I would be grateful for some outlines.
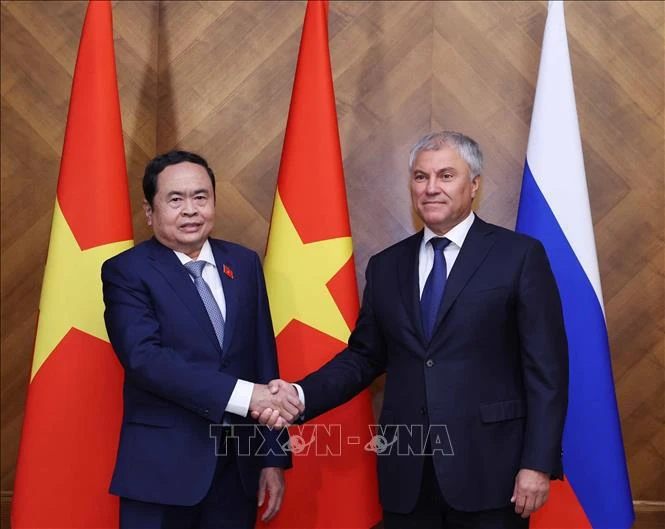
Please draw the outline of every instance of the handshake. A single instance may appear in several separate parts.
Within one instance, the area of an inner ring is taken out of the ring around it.
[[[249,410],[252,418],[269,427],[279,429],[289,426],[304,412],[304,405],[299,398],[298,392],[294,386],[281,379],[275,379],[266,384],[254,384]]]

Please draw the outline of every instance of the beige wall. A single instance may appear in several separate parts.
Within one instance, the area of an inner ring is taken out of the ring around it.
[[[514,224],[546,11],[546,2],[336,2],[330,5],[330,45],[359,284],[369,255],[414,231],[405,178],[406,155],[412,142],[425,131],[442,128],[459,129],[479,140],[487,158],[482,194],[476,208],[484,219],[512,228]],[[634,499],[664,501],[664,384],[663,75],[663,4],[659,2],[568,2],[566,12],[578,107],[618,397]],[[208,158],[219,177],[217,234],[264,252],[305,4],[300,2],[120,2],[113,5],[118,74],[137,241],[149,235],[140,213],[140,179],[145,162],[157,152],[176,146],[199,151]],[[83,2],[1,2],[2,126],[2,416],[1,486],[5,508],[12,489],[17,451],[72,74],[85,7]]]

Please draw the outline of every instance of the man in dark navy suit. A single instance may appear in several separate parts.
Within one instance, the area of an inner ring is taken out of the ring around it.
[[[445,132],[426,135],[412,149],[409,162],[411,199],[415,210],[424,223],[425,229],[370,258],[366,272],[366,285],[359,317],[345,351],[295,385],[304,400],[306,421],[352,398],[381,374],[386,373],[385,393],[379,428],[383,438],[378,454],[378,476],[386,529],[429,528],[527,528],[529,515],[546,502],[551,478],[561,478],[561,440],[567,404],[568,371],[567,345],[558,290],[543,246],[536,240],[485,222],[472,213],[472,202],[478,191],[483,160],[478,143],[461,133]],[[270,424],[271,409],[253,415]],[[284,381],[272,381],[271,388],[290,390]]]
[[[254,528],[257,507],[269,496],[263,518],[268,520],[279,510],[284,490],[283,469],[290,466],[290,459],[280,448],[286,439],[279,439],[279,432],[259,426],[247,417],[249,410],[272,407],[271,423],[280,427],[303,410],[298,399],[284,393],[271,394],[265,383],[278,376],[274,336],[260,260],[254,252],[236,244],[209,238],[215,219],[215,177],[204,158],[186,151],[174,151],[154,158],[146,168],[143,181],[145,214],[155,237],[107,261],[102,268],[106,325],[112,345],[125,371],[123,420],[111,492],[120,496],[120,525],[122,529]]]

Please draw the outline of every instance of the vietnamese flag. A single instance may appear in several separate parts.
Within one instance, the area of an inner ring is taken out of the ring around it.
[[[111,4],[107,1],[91,1],[87,8],[74,75],[47,260],[43,282],[33,361],[17,467],[12,514],[12,528],[110,528],[118,526],[118,499],[108,493],[116,452],[122,412],[122,370],[109,343],[103,319],[101,264],[107,259],[132,245],[132,230],[114,53]]]
[[[318,368],[345,347],[358,313],[358,297],[328,44],[327,2],[309,1],[307,5],[283,149],[264,268],[277,344],[281,377],[287,380],[298,379]],[[369,425],[374,422],[369,391],[365,391],[346,404],[305,425],[290,427],[294,468],[286,473],[287,489],[281,511],[268,527],[276,528],[368,528],[380,521],[375,454],[365,449],[371,438]]]

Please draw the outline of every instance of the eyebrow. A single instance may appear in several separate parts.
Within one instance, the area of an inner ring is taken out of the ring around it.
[[[438,174],[444,171],[449,171],[456,172],[457,170],[452,166],[447,166],[440,169],[436,170],[436,174]],[[424,174],[428,174],[427,172],[423,170],[418,168],[414,168],[413,171],[414,174],[420,173]]]
[[[177,190],[173,190],[167,194],[167,197],[178,196],[182,196],[186,194],[185,192]],[[191,194],[194,195],[205,194],[209,194],[208,190],[204,188],[196,190]]]

